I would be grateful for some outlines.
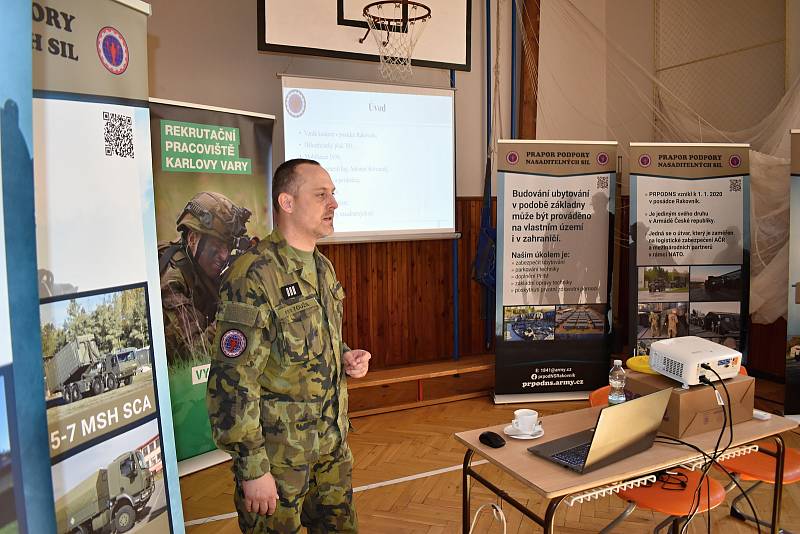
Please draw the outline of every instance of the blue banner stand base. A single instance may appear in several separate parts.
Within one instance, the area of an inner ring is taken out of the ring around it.
[[[493,393],[493,399],[495,404],[506,404],[520,403],[543,402],[564,401],[577,400],[584,400],[588,399],[590,391],[564,391],[562,392],[536,393],[516,394],[501,394]]]

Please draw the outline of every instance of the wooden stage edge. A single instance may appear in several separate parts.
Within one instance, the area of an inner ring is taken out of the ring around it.
[[[348,379],[348,391],[350,400],[349,413],[350,417],[357,417],[413,408],[489,395],[494,387],[494,354],[486,354],[447,360],[443,360],[371,370],[363,379]]]

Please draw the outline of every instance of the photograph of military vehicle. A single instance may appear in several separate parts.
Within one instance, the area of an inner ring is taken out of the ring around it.
[[[60,392],[65,403],[75,402],[86,396],[95,395],[127,385],[131,384],[139,366],[136,360],[133,348],[124,349],[105,354],[101,354],[95,342],[94,334],[83,334],[70,341],[55,354],[44,361],[46,385],[51,398]]]
[[[741,266],[733,265],[695,266],[691,267],[690,288],[691,301],[733,301],[741,299],[742,285],[742,271]]]
[[[141,452],[131,451],[120,455],[109,464],[83,480],[56,500],[57,533],[87,533],[111,530],[118,533],[128,532],[137,521],[137,516],[142,513],[155,489],[154,477],[145,464]]]
[[[667,287],[667,281],[663,278],[656,278],[658,279],[651,280],[648,284],[648,291],[652,293],[660,291],[665,291]]]
[[[703,317],[703,328],[716,334],[725,335],[738,335],[740,328],[740,315],[737,313],[731,313],[710,311]]]
[[[504,336],[507,341],[531,341],[554,340],[556,310],[554,306],[511,306],[504,308]]]
[[[105,293],[84,295],[72,295],[67,297],[47,299],[40,305],[42,350],[47,402],[51,404],[62,398],[64,404],[72,404],[86,397],[99,395],[108,391],[131,385],[141,366],[140,360],[149,360],[150,333],[145,291],[143,286],[119,290],[112,289]]]
[[[605,316],[606,306],[601,304],[594,304],[592,305],[583,304],[579,305],[564,305],[556,307],[556,318],[555,339],[585,339],[602,336],[605,330]]]
[[[671,302],[689,300],[689,266],[650,266],[638,268],[638,302]]]
[[[690,316],[690,334],[708,338],[719,337],[728,337],[739,338],[741,327],[740,302],[692,302]]]

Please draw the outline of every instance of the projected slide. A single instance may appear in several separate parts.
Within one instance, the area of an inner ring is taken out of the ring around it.
[[[454,232],[454,91],[448,90],[283,77],[285,158],[309,158],[319,161],[330,173],[335,185],[339,208],[336,212],[334,238],[447,233]]]

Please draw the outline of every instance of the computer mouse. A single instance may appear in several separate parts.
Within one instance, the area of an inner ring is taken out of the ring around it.
[[[484,444],[490,447],[495,448],[499,448],[507,444],[504,438],[498,434],[492,431],[486,431],[479,435],[479,441]]]

